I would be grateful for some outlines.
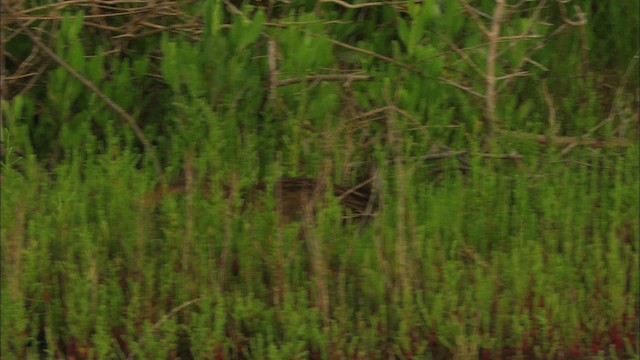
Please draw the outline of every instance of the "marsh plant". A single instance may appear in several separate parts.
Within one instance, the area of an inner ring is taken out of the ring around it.
[[[462,0],[377,2],[315,1],[59,2],[31,1],[3,2],[3,38],[1,220],[1,358],[6,359],[44,358],[93,359],[255,359],[270,358],[529,359],[636,358],[638,354],[639,279],[638,246],[638,2]]]

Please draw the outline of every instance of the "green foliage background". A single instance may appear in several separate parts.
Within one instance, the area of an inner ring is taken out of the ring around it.
[[[637,357],[638,285],[638,2],[510,1],[500,32],[506,38],[498,46],[495,131],[488,131],[487,100],[488,39],[477,23],[490,29],[496,1],[430,1],[349,9],[332,2],[299,1],[245,4],[210,0],[180,5],[181,14],[197,20],[198,32],[163,31],[132,38],[123,51],[113,52],[114,38],[86,23],[94,21],[81,7],[65,7],[60,21],[46,23],[54,52],[135,118],[154,148],[150,154],[119,115],[61,67],[50,64],[34,87],[2,93],[2,358],[31,358],[42,352],[51,357],[102,358],[506,358]],[[337,183],[357,183],[373,165],[377,171],[381,208],[367,228],[340,227],[340,208],[333,202],[319,214],[312,235],[321,250],[313,252],[298,236],[299,223],[279,228],[274,211],[240,213],[240,197],[224,198],[223,184],[239,192],[259,180],[271,184],[280,176],[328,176]],[[170,195],[155,203],[145,202],[145,193],[191,173],[197,185],[210,181],[211,194]],[[30,39],[21,33],[5,43],[7,70],[14,70],[33,51]],[[372,76],[370,81],[305,81],[274,87],[272,81],[348,73]],[[455,157],[428,163],[421,156],[448,149],[467,150],[468,171],[460,172]],[[47,13],[47,1],[24,1],[24,10],[44,6],[30,15]],[[153,171],[154,157],[163,165],[163,177]],[[127,24],[124,17],[112,17],[108,26]],[[522,158],[493,159],[495,154],[519,154]],[[270,57],[278,63],[276,75],[269,67]]]

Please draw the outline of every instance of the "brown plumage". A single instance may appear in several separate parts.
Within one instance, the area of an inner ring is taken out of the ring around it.
[[[280,223],[284,224],[302,220],[306,210],[312,211],[324,198],[326,186],[319,179],[300,177],[283,177],[274,184],[274,195],[276,202],[276,210],[280,217]],[[352,218],[356,220],[365,220],[371,218],[375,205],[369,180],[358,185],[354,186],[333,185],[333,194],[344,209],[345,217]],[[263,183],[257,183],[242,193],[243,200],[242,211],[261,206],[263,196],[267,186]],[[186,188],[183,182],[166,186],[162,186],[152,193],[146,196],[146,201],[159,202],[166,195],[184,193]],[[205,183],[202,187],[202,191],[205,195],[210,192],[211,186]],[[227,198],[230,192],[228,187],[223,187]]]

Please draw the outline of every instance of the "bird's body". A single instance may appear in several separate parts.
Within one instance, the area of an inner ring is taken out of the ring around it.
[[[325,196],[326,190],[326,184],[318,179],[302,177],[284,177],[275,182],[273,187],[276,209],[279,215],[281,225],[302,220],[305,212],[313,212],[317,205],[321,203]],[[334,184],[331,191],[345,211],[345,216],[359,220],[370,218],[374,209],[374,203],[371,188],[368,182],[352,187]],[[241,192],[243,201],[242,212],[254,208],[261,208],[267,187],[265,183],[260,182]],[[182,182],[166,186],[160,186],[152,193],[146,197],[147,201],[160,202],[163,197],[173,194],[185,193],[186,185]],[[211,191],[211,184],[203,184],[202,191],[205,195]],[[223,187],[226,198],[231,192],[229,186]]]

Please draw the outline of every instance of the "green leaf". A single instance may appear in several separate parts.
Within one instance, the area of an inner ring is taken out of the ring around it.
[[[252,20],[242,20],[241,27],[237,30],[239,31],[237,43],[237,51],[241,50],[248,46],[256,41],[262,30],[263,25],[265,21],[265,16],[262,10],[259,10],[256,14]],[[234,24],[234,31],[236,28],[237,24]]]
[[[398,17],[397,22],[398,35],[404,46],[408,48],[410,47],[409,40],[409,29],[407,25],[404,20],[404,19]]]
[[[86,67],[86,71],[88,79],[94,83],[99,83],[103,79],[104,73],[104,56],[102,53],[102,49],[98,48],[97,55],[93,57],[87,62]]]
[[[222,19],[224,14],[221,8],[222,6],[222,2],[217,0],[207,0],[204,6],[204,15],[206,28],[205,29],[205,35],[210,36],[208,37],[215,36],[219,32]]]
[[[24,101],[24,100],[23,96],[16,96],[13,100],[13,105],[11,108],[11,117],[15,120],[13,121],[18,120],[21,118]]]
[[[145,76],[148,72],[149,66],[149,61],[144,57],[139,57],[141,58],[134,59],[133,62],[133,67],[134,75],[139,78],[141,78]]]
[[[174,92],[178,94],[179,90],[180,83],[179,79],[177,46],[175,42],[169,41],[168,36],[165,32],[162,38],[161,47],[163,54],[161,65],[161,71],[164,78],[171,87]]]
[[[84,71],[85,59],[85,55],[83,47],[80,42],[70,42],[69,47],[69,52],[67,57],[69,64],[75,69],[81,73],[85,72]]]

